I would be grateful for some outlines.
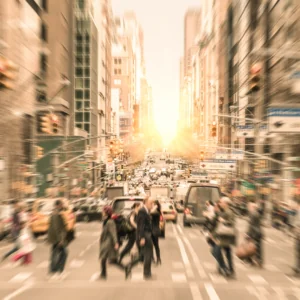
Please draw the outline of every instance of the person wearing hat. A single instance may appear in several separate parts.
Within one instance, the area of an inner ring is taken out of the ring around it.
[[[107,279],[107,261],[109,260],[110,264],[114,265],[125,271],[125,267],[118,261],[118,252],[119,246],[116,225],[114,221],[111,217],[113,212],[111,206],[105,206],[103,210],[103,225],[101,234],[100,239],[100,251],[99,258],[101,262],[101,268],[100,279]]]

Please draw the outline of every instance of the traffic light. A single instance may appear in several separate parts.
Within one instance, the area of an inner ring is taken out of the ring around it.
[[[200,153],[200,160],[203,161],[204,159],[204,152],[202,150]]]
[[[14,83],[12,83],[16,80],[16,76],[15,72],[17,71],[18,67],[13,62],[9,60],[4,57],[0,56],[0,89],[13,89],[14,87]]]
[[[44,149],[42,147],[36,146],[36,158],[39,159],[43,157],[44,155]]]
[[[38,115],[37,125],[37,129],[38,133],[47,134],[51,134],[52,132],[52,128],[51,115],[49,114],[44,114],[46,113]]]
[[[51,114],[52,131],[53,134],[57,134],[58,133],[59,121],[58,116],[54,114]]]
[[[258,63],[252,66],[250,70],[250,77],[249,90],[248,94],[250,94],[254,92],[258,92],[260,89],[260,81],[261,65]]]
[[[217,127],[216,122],[213,122],[212,124],[211,135],[212,137],[216,137],[217,135]]]

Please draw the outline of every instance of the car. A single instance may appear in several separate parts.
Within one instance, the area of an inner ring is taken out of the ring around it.
[[[30,227],[34,237],[37,238],[38,236],[46,234],[48,230],[49,226],[49,220],[54,207],[56,201],[59,200],[63,201],[64,209],[62,215],[66,222],[68,231],[74,230],[76,221],[75,215],[73,212],[72,208],[69,204],[69,201],[63,198],[47,198],[43,199],[37,199],[34,203],[32,209],[32,213],[30,223]]]
[[[178,215],[174,205],[170,202],[163,202],[161,206],[162,214],[163,214],[163,218],[167,221],[171,221],[176,224],[177,222],[177,217]]]
[[[193,224],[200,225],[204,225],[206,221],[206,217],[203,214],[206,208],[206,202],[211,201],[214,203],[220,200],[222,196],[220,189],[218,185],[208,184],[202,184],[199,183],[195,184],[191,184],[188,189],[185,199],[184,207],[183,224],[185,228]]]
[[[124,217],[128,217],[132,210],[132,207],[135,202],[138,202],[143,203],[144,199],[144,197],[134,196],[132,197],[125,196],[121,197],[116,197],[112,202],[111,206],[114,214],[120,214],[124,216]],[[161,237],[164,238],[165,236],[165,221],[163,217],[161,217],[160,220],[160,227]]]
[[[78,208],[75,208],[76,222],[80,222],[85,221],[83,222],[97,221],[101,221],[102,219],[102,207],[99,205],[91,204],[93,205],[89,205],[85,204],[87,205],[83,205]]]
[[[0,240],[1,240],[9,235],[11,231],[12,225],[12,219],[13,209],[12,205],[0,205]]]

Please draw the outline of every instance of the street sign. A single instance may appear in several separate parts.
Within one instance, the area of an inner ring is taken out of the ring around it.
[[[287,133],[300,132],[300,108],[294,108],[274,107],[268,109],[269,132],[278,133]]]
[[[114,172],[115,172],[115,163],[113,162],[108,162],[106,165],[106,169],[107,173]]]
[[[244,158],[244,152],[241,150],[231,150],[230,159],[235,160],[243,160]]]
[[[237,125],[236,130],[236,136],[240,138],[252,138],[256,137],[255,129],[254,125],[250,124],[251,125]],[[268,129],[266,124],[263,124],[259,126],[258,135],[260,136],[264,136],[268,133]]]
[[[226,160],[216,159],[212,159],[210,160],[205,160],[200,163],[200,168],[203,170],[220,170],[235,171],[236,169],[236,160]]]

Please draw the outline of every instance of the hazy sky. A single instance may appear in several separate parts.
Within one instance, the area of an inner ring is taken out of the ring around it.
[[[113,11],[115,15],[120,15],[125,11],[131,10],[135,11],[138,20],[144,30],[145,50],[145,57],[147,69],[147,76],[149,81],[153,88],[154,104],[154,110],[156,122],[161,131],[164,126],[166,133],[170,131],[170,127],[175,127],[178,114],[179,90],[179,60],[183,53],[183,45],[184,15],[186,10],[190,7],[194,7],[201,4],[201,0],[112,0]]]

